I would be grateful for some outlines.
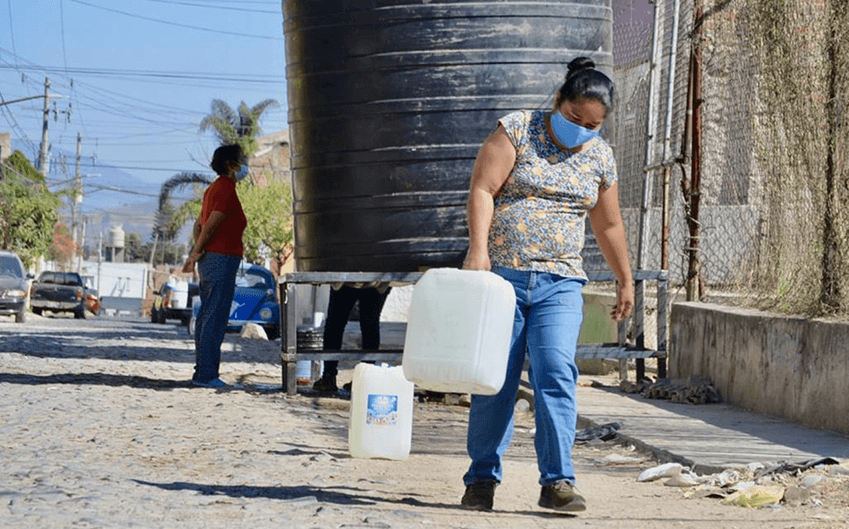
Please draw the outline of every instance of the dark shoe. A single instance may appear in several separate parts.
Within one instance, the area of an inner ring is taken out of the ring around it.
[[[197,387],[220,389],[226,388],[227,384],[220,379],[216,378],[209,381],[203,382],[192,379],[192,384]]]
[[[465,492],[461,500],[461,506],[466,509],[473,510],[492,510],[493,505],[494,491],[497,485],[496,481],[483,481],[476,482],[466,486]]]
[[[550,485],[546,485],[542,487],[538,505],[545,508],[548,508],[563,512],[580,512],[586,510],[585,499],[580,495],[576,493],[572,484],[567,481],[561,481]]]
[[[313,389],[320,392],[326,393],[337,392],[338,388],[336,382],[336,376],[323,376],[313,384]]]

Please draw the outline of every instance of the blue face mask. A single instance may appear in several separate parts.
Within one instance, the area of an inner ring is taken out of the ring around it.
[[[551,115],[551,127],[558,142],[571,149],[577,147],[598,136],[598,131],[589,129],[574,123],[566,118],[559,112],[553,112]]]
[[[234,174],[234,178],[236,182],[243,180],[248,174],[249,167],[245,164],[240,164],[240,168],[238,172]]]

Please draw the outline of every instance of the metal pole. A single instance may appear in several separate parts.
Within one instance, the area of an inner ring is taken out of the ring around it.
[[[657,136],[657,117],[655,113],[655,99],[659,96],[658,89],[661,74],[663,17],[665,0],[650,0],[654,5],[654,24],[652,40],[652,48],[649,77],[649,87],[647,117],[647,131],[644,172],[643,191],[639,229],[639,235],[636,270],[644,270],[647,266],[647,255],[649,232],[649,219],[650,209],[653,192],[653,177],[651,167],[653,163],[654,142]],[[643,333],[642,322],[644,318],[645,281],[635,281],[635,312],[637,320],[637,346],[641,348],[643,340]],[[638,384],[644,375],[645,369],[644,359],[637,359],[636,363]],[[620,363],[620,371],[624,367]]]
[[[674,98],[674,86],[676,67],[678,32],[680,9],[680,0],[673,0],[673,16],[671,42],[668,70],[667,93],[667,104],[665,120],[665,128],[662,161],[666,164],[668,155],[670,149]]]
[[[97,285],[98,295],[102,300],[101,289],[101,275],[102,253],[102,230],[99,234],[98,247],[98,262]]]
[[[80,251],[78,255],[77,273],[81,273],[81,265],[83,258],[84,248],[84,244],[86,233],[87,218],[83,217],[82,222],[82,227],[80,241]]]
[[[72,239],[76,246],[78,240],[78,215],[81,211],[82,193],[81,176],[80,171],[81,149],[81,134],[78,132],[77,138],[75,170],[74,183],[71,206],[72,212]]]
[[[668,72],[666,121],[665,126],[662,161],[663,169],[663,190],[662,223],[661,269],[668,270],[669,239],[670,191],[671,162],[668,158],[671,147],[671,141],[674,98],[674,89],[676,70],[677,50],[680,7],[680,0],[673,0],[673,15],[671,43]]]
[[[689,256],[688,271],[686,283],[686,301],[698,301],[702,296],[699,252],[700,232],[699,212],[700,200],[701,113],[701,65],[702,61],[701,44],[703,8],[702,0],[696,0],[695,11],[694,37],[691,66],[692,84],[692,103],[693,114],[692,118],[691,173],[690,184],[686,198],[689,204],[688,226],[689,230],[689,242],[687,250]]]
[[[652,0],[655,6],[654,11],[654,27],[652,39],[652,50],[650,66],[648,104],[646,149],[645,156],[645,168],[652,167],[654,144],[657,134],[657,120],[655,114],[655,99],[657,95],[657,88],[660,81],[660,63],[662,58],[661,37],[663,22],[664,0]],[[646,267],[646,255],[648,243],[648,218],[653,190],[653,184],[651,171],[644,171],[643,194],[642,198],[636,268],[640,270]]]
[[[49,140],[48,128],[49,118],[49,98],[50,78],[45,78],[43,114],[43,123],[42,136],[40,148],[39,165],[39,171],[46,177],[48,169],[47,165]]]

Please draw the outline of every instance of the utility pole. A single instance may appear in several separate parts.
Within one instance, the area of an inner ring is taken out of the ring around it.
[[[103,237],[102,236],[102,229],[99,233],[98,246],[98,254],[97,277],[97,286],[98,296],[100,296],[101,286],[101,275],[102,253],[103,246],[102,241]]]
[[[81,237],[80,240],[80,252],[78,256],[77,267],[77,273],[81,273],[81,265],[83,258],[84,249],[86,232],[87,218],[83,217]]]
[[[45,81],[44,95],[43,116],[43,123],[42,136],[40,148],[39,165],[39,171],[46,177],[49,168],[48,165],[48,154],[49,140],[48,127],[50,110],[49,109],[49,99],[50,79],[46,76]]]
[[[71,225],[72,238],[75,244],[78,242],[78,217],[81,212],[80,207],[82,200],[82,189],[80,168],[81,158],[81,134],[78,133],[77,138],[76,153],[75,170],[74,183],[71,206],[72,212],[72,227]]]

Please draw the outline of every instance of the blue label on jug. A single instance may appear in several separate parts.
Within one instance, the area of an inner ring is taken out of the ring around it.
[[[369,394],[367,398],[366,425],[384,426],[395,425],[398,420],[398,395],[389,395]]]

